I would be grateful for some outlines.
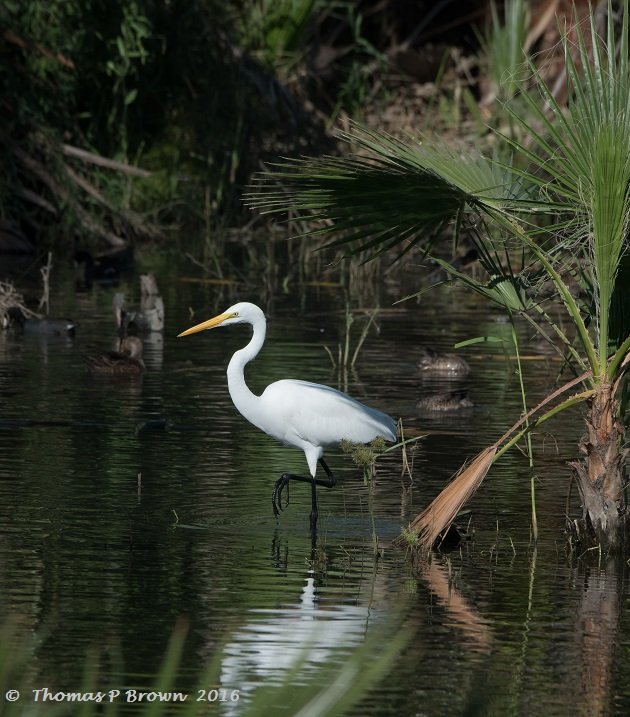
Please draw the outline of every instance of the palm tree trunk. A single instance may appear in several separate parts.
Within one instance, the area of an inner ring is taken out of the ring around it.
[[[613,549],[622,543],[626,517],[626,504],[624,490],[625,457],[628,450],[621,448],[625,430],[618,416],[619,404],[615,397],[612,383],[603,383],[590,402],[586,420],[587,432],[580,441],[580,449],[586,458],[570,463],[575,470],[583,511],[582,519],[572,524],[572,532],[583,548],[598,545],[605,549]]]

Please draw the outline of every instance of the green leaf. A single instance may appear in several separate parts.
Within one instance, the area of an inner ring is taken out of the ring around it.
[[[460,348],[480,343],[505,343],[505,340],[499,337],[488,335],[490,336],[481,336],[469,339],[459,342],[454,345],[454,348]]]
[[[124,100],[124,104],[128,106],[129,105],[133,103],[136,98],[138,93],[137,89],[134,88],[127,93]]]

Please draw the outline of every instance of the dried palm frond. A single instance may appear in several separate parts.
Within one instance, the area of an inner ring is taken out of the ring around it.
[[[485,477],[493,461],[498,449],[498,444],[494,444],[481,452],[468,464],[462,467],[452,480],[429,505],[426,509],[413,520],[409,527],[409,531],[418,535],[420,542],[426,547],[430,549],[438,539],[441,534],[450,526],[462,507],[475,492]],[[394,544],[403,545],[399,537]]]
[[[528,421],[545,406],[580,383],[589,381],[592,377],[592,372],[588,371],[571,380],[551,393],[517,420],[496,442],[482,451],[460,469],[453,479],[438,495],[423,512],[419,514],[393,543],[397,548],[409,545],[410,536],[415,536],[423,547],[430,550],[446,532],[463,506],[480,486],[494,460],[530,430],[538,426],[564,409],[588,399],[593,395],[594,389],[589,389],[573,395],[561,403],[550,409],[531,425],[527,425]]]

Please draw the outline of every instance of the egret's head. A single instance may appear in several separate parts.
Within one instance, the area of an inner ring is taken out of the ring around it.
[[[243,323],[255,324],[262,319],[264,322],[264,315],[261,309],[255,305],[248,302],[241,302],[232,306],[219,315],[194,326],[177,335],[180,337],[222,326],[227,326],[232,324]]]

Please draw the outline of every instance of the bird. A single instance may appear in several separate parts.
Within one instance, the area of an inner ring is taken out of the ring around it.
[[[462,357],[452,353],[439,353],[429,348],[425,348],[417,365],[419,370],[426,374],[440,376],[446,378],[466,377],[470,372],[470,367],[466,361]]]
[[[367,443],[379,437],[391,442],[396,442],[396,423],[392,417],[378,410],[360,403],[346,394],[327,386],[300,380],[283,379],[268,385],[260,396],[253,393],[245,383],[244,367],[257,356],[264,344],[266,332],[266,319],[262,310],[253,303],[241,302],[230,307],[222,313],[179,333],[180,337],[215,328],[237,324],[250,324],[253,330],[252,338],[246,346],[233,354],[227,369],[228,390],[235,407],[249,422],[272,437],[287,445],[303,450],[309,470],[309,477],[285,472],[276,482],[272,494],[273,513],[277,517],[282,509],[282,493],[292,480],[311,484],[311,506],[310,521],[311,531],[315,532],[318,512],[316,489],[318,485],[331,488],[336,484],[336,478],[323,457],[324,448],[338,445],[343,439],[356,443]],[[318,463],[326,474],[325,478],[316,477]]]
[[[68,336],[74,335],[76,326],[75,322],[70,319],[60,318],[49,318],[27,317],[18,306],[11,306],[6,311],[6,316],[5,321],[7,325],[17,327],[26,334],[33,335],[53,337]]]
[[[458,411],[465,411],[474,407],[473,401],[469,398],[467,390],[460,390],[456,391],[447,391],[424,397],[417,402],[416,408],[420,414],[431,414],[450,413]]]
[[[103,352],[93,356],[86,356],[88,370],[93,373],[102,374],[123,376],[124,375],[139,375],[146,369],[142,359],[143,347],[142,342],[138,337],[132,336],[121,338],[118,344],[118,350]]]
[[[366,642],[366,624],[371,627],[374,614],[373,606],[358,599],[347,604],[343,602],[335,603],[323,600],[315,578],[310,573],[305,581],[298,602],[294,602],[288,596],[284,597],[282,606],[250,615],[247,621],[232,632],[224,642],[220,654],[220,672],[221,684],[230,685],[238,684],[243,691],[253,692],[261,682],[267,684],[284,677],[299,668],[300,676],[323,665],[330,665],[341,652],[349,651]],[[225,702],[221,713],[227,716],[242,714],[236,703]]]
[[[119,308],[123,315],[125,332],[140,333],[161,332],[164,327],[164,302],[160,294],[155,277],[151,274],[144,274],[140,276],[141,290],[141,300],[139,310],[124,310],[125,299],[124,294],[116,294],[114,300],[119,303]]]
[[[96,355],[86,357],[87,367],[90,372],[100,374],[123,376],[124,375],[138,375],[144,372],[145,366],[142,358],[143,350],[143,344],[140,338],[126,335],[125,313],[123,309],[124,295],[118,293],[113,296],[112,304],[118,335],[114,350],[102,352]]]

